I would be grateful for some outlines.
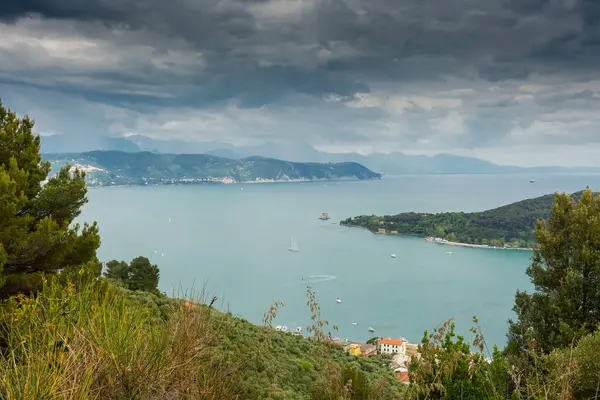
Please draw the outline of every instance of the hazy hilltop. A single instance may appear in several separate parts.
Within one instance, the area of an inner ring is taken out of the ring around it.
[[[40,152],[44,154],[69,153],[79,153],[94,150],[112,150],[128,152],[136,152],[140,151],[140,147],[135,143],[127,138],[105,137],[98,137],[96,136],[90,137],[78,135],[69,135],[57,134],[49,136],[41,136],[41,147]]]
[[[363,179],[380,179],[381,175],[357,163],[352,162],[334,163],[299,163],[257,156],[248,157],[238,160],[206,154],[157,154],[149,152],[130,153],[118,151],[94,151],[83,153],[46,155],[44,158],[51,162],[55,170],[67,164],[74,165],[87,171],[87,183],[92,186],[198,183],[208,182],[219,183],[274,181],[297,181]]]
[[[189,142],[177,140],[157,140],[137,134],[126,138],[105,138],[85,139],[64,135],[42,136],[42,154],[61,153],[78,153],[95,150],[109,150],[129,152],[145,151],[160,154],[206,154],[233,159],[241,159],[253,156],[259,156],[296,162],[355,162],[363,165],[372,170],[385,174],[502,174],[523,173],[534,174],[557,173],[577,173],[600,172],[600,168],[570,168],[553,166],[524,168],[524,167],[498,165],[491,162],[472,157],[459,156],[450,154],[439,154],[431,156],[421,155],[410,155],[399,152],[393,152],[388,154],[376,153],[365,155],[354,153],[332,153],[320,151],[305,142],[297,141],[286,143],[269,142],[262,145],[236,147],[232,145],[213,141],[201,142]]]

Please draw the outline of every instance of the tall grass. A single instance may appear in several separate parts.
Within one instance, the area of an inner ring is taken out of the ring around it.
[[[411,383],[405,394],[405,399],[454,399],[535,400],[557,400],[600,399],[600,330],[583,338],[579,341],[545,355],[538,352],[533,341],[518,357],[507,358],[496,348],[490,350],[487,346],[478,320],[474,316],[473,321],[475,325],[471,330],[475,336],[473,341],[474,351],[470,350],[470,346],[461,336],[454,334],[454,318],[447,320],[430,335],[425,335],[419,349],[419,357],[414,357],[410,370]]]
[[[5,399],[223,399],[241,399],[240,377],[243,372],[240,365],[215,353],[221,335],[228,329],[226,319],[218,318],[217,311],[205,306],[186,307],[182,302],[173,301],[168,304],[168,318],[161,318],[151,308],[143,306],[121,289],[101,280],[80,279],[77,283],[56,281],[47,283],[39,294],[29,297],[20,296],[12,299],[0,309],[2,349],[0,364],[0,398]],[[202,303],[201,297],[192,303]]]
[[[460,337],[455,342],[452,319],[424,338],[420,359],[416,360],[411,372],[411,385],[407,388],[396,381],[391,371],[376,359],[368,360],[346,354],[333,343],[328,321],[323,319],[314,291],[307,289],[307,305],[313,324],[307,331],[312,335],[309,339],[273,331],[270,326],[282,304],[276,301],[266,314],[261,328],[213,308],[214,298],[205,304],[203,296],[187,301],[169,299],[141,292],[130,292],[111,283],[82,274],[70,279],[57,278],[44,284],[42,291],[35,295],[14,297],[0,306],[0,400],[53,399],[274,399],[351,400],[462,398],[467,399],[559,399],[600,398],[600,332],[585,338],[566,349],[548,355],[526,354],[531,361],[523,365],[505,360],[496,349],[491,355],[475,318],[475,354]],[[483,353],[494,359],[489,363],[484,360]]]
[[[265,315],[264,326],[260,327],[213,308],[215,298],[204,300],[203,296],[187,301],[171,299],[146,292],[131,292],[109,281],[75,272],[68,276],[59,275],[44,283],[42,291],[34,295],[13,297],[0,305],[0,399],[230,399],[317,400],[366,399],[398,399],[403,386],[395,380],[391,371],[375,360],[368,360],[347,354],[332,342],[327,321],[321,318],[320,309],[313,292],[309,290],[307,304],[313,323],[309,330],[310,338],[275,331],[269,327],[282,304],[277,301]]]

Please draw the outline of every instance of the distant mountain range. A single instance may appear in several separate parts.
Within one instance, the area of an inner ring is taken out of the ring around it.
[[[64,135],[42,136],[42,154],[63,153],[77,153],[92,150],[111,150],[129,152],[146,151],[159,154],[206,154],[238,160],[252,156],[258,156],[296,162],[355,162],[363,165],[372,170],[385,174],[508,174],[521,173],[533,175],[556,173],[600,173],[600,168],[570,168],[554,166],[542,167],[523,167],[498,165],[487,161],[475,158],[448,154],[440,154],[432,156],[416,155],[409,155],[399,152],[394,152],[389,154],[375,153],[364,155],[353,153],[331,153],[319,151],[304,142],[276,143],[271,142],[263,145],[239,147],[218,142],[188,142],[175,140],[161,141],[138,135],[125,138],[96,138],[90,141]]]
[[[86,178],[89,186],[141,185],[158,184],[221,183],[258,182],[273,182],[370,179],[382,179],[380,175],[355,162],[333,163],[298,163],[257,156],[253,156],[238,160],[203,154],[157,154],[149,152],[92,151],[84,153],[60,154],[47,154],[43,157],[52,163],[52,170],[56,171],[67,163],[87,171]]]

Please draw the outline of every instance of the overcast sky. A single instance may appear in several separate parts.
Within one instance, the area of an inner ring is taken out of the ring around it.
[[[119,136],[141,134],[160,139],[215,140],[239,145],[278,140],[304,140],[321,149],[331,151],[402,151],[416,153],[450,152],[478,156],[501,163],[522,164],[600,165],[600,0],[128,0],[6,0],[0,8],[0,95],[5,105],[35,118],[37,132]]]

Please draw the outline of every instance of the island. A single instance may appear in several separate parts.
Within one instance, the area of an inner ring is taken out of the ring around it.
[[[148,152],[92,151],[83,153],[69,154],[47,154],[43,157],[51,163],[53,172],[68,164],[86,172],[86,182],[88,186],[161,185],[210,183],[221,184],[275,182],[286,182],[381,179],[381,174],[372,171],[360,164],[353,162],[329,163],[302,163],[255,156],[237,160],[205,154],[159,154]]]
[[[363,215],[341,221],[340,225],[352,227],[360,227],[377,234],[421,236],[434,243],[457,246],[514,249],[528,250],[537,246],[534,228],[537,220],[548,219],[554,200],[554,195],[551,194],[525,200],[481,212],[463,213],[465,212],[423,213],[407,212],[394,215],[377,216],[373,215]],[[578,200],[583,192],[572,193],[573,200]]]

